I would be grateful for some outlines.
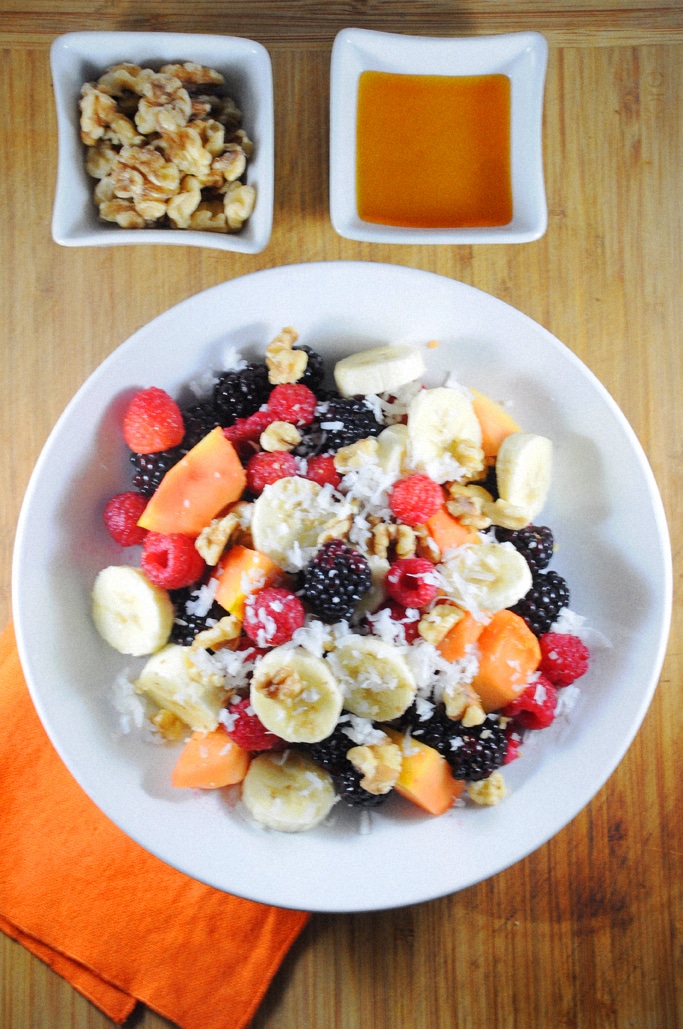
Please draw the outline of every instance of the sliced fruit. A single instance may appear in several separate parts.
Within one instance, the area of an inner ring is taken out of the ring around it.
[[[251,684],[250,694],[251,704],[256,714],[266,728],[284,740],[294,743],[313,743],[324,739],[332,733],[342,711],[342,692],[326,661],[302,647],[283,645],[268,652],[256,666]]]
[[[482,440],[481,445],[486,458],[495,458],[504,439],[511,434],[521,431],[520,427],[503,407],[488,396],[474,389],[471,389],[473,407],[482,431]]]
[[[282,753],[274,754],[270,752],[257,755],[251,762],[242,785],[242,800],[247,810],[256,821],[272,829],[282,832],[298,832],[312,829],[326,818],[337,800],[331,776],[301,752],[291,749]]]
[[[416,683],[413,674],[399,648],[376,637],[352,634],[341,639],[328,658],[328,662],[339,683],[344,696],[343,708],[356,715],[377,720],[390,720],[399,716],[409,707],[415,697]]]
[[[245,600],[248,596],[275,582],[280,574],[280,569],[265,553],[239,545],[235,545],[225,552],[215,569],[213,577],[219,581],[215,594],[215,599],[225,610],[243,620]]]
[[[149,659],[134,684],[137,692],[147,695],[161,708],[172,712],[193,730],[207,732],[217,728],[219,715],[226,693],[222,675],[207,670],[195,662],[198,652],[189,647],[185,647],[175,644],[168,644]]]
[[[131,566],[108,566],[98,573],[92,590],[92,613],[95,626],[104,640],[120,653],[133,656],[144,656],[155,653],[168,642],[174,621],[174,608],[167,591],[152,584],[139,568]]]
[[[502,610],[494,614],[479,636],[477,641],[480,654],[479,668],[471,684],[480,698],[482,706],[486,712],[497,710],[516,698],[525,689],[530,677],[538,668],[541,658],[541,649],[537,638],[518,614],[508,610]]]
[[[251,527],[252,537],[255,548],[265,554],[281,568],[289,572],[298,570],[306,563],[316,548],[319,535],[326,524],[334,517],[347,509],[348,505],[342,504],[329,489],[303,477],[285,477],[266,487],[254,503]]]
[[[466,611],[441,641],[437,644],[437,648],[441,654],[447,661],[454,662],[460,660],[467,655],[469,649],[476,645],[485,626],[485,621],[475,619],[471,612]]]
[[[409,455],[411,464],[415,470],[424,471],[441,481],[446,481],[435,470],[435,464],[454,458],[454,449],[457,443],[466,440],[477,446],[481,446],[482,432],[470,398],[464,393],[456,389],[438,387],[419,391],[411,402],[408,411],[408,426],[410,445]],[[448,468],[448,477],[452,476]]]
[[[243,780],[250,763],[250,753],[231,741],[222,727],[210,732],[194,732],[184,746],[171,775],[171,783],[175,788],[213,789],[235,784]]]
[[[454,549],[466,543],[479,543],[479,537],[477,531],[471,527],[463,525],[462,522],[449,513],[445,506],[425,521],[425,525],[428,532],[436,544],[442,556]]]
[[[377,438],[378,449],[377,447],[376,459],[382,470],[393,478],[397,478],[401,475],[406,457],[409,438],[408,427],[400,422],[387,427],[380,432]]]
[[[400,773],[394,787],[398,793],[431,814],[437,816],[445,813],[464,790],[465,782],[455,779],[448,763],[435,749],[396,730],[386,728],[385,731],[401,749],[403,759]]]
[[[357,352],[337,362],[334,369],[335,382],[342,396],[367,395],[393,391],[421,377],[425,372],[424,360],[421,351],[411,345],[384,345]]]
[[[523,510],[531,523],[544,507],[551,486],[553,450],[551,439],[535,434],[518,432],[507,436],[501,443],[496,462],[496,479],[499,496],[503,500]]]
[[[463,608],[478,614],[482,612],[494,612],[512,606],[525,596],[532,584],[532,576],[528,564],[522,555],[509,544],[490,542],[482,542],[475,544],[466,544],[459,547],[439,566],[445,585],[445,593]]]
[[[240,498],[246,486],[246,473],[232,444],[225,437],[221,428],[217,427],[209,433],[175,465],[169,469],[151,498],[138,523],[143,528],[165,534],[179,533],[196,538],[202,530],[223,509]]]

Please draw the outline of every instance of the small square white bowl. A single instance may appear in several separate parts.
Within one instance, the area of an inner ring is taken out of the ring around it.
[[[244,253],[258,253],[266,247],[272,231],[274,184],[274,125],[272,71],[269,53],[260,43],[241,37],[197,34],[95,31],[68,33],[57,38],[52,44],[50,56],[57,115],[58,135],[58,169],[52,221],[52,239],[64,246],[101,246],[138,244],[191,245]],[[256,209],[238,234],[178,229],[127,229],[100,221],[93,199],[94,180],[85,172],[85,152],[80,139],[79,102],[82,85],[99,77],[109,67],[123,61],[157,69],[166,63],[194,62],[220,71],[225,79],[225,90],[243,111],[243,127],[254,144],[254,153],[247,166],[246,181],[256,189]]]
[[[542,131],[543,100],[548,49],[546,39],[536,31],[477,37],[455,38],[422,37],[351,28],[340,31],[334,41],[331,63],[330,142],[330,212],[332,224],[339,235],[354,240],[380,243],[428,244],[522,243],[537,240],[547,229],[547,207],[543,174]],[[473,228],[408,228],[366,222],[359,217],[356,196],[356,128],[359,78],[364,71],[378,71],[399,74],[455,76],[505,74],[511,82],[511,144],[512,220],[504,226]]]

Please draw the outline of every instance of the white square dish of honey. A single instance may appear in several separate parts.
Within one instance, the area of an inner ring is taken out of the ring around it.
[[[333,48],[331,76],[330,210],[333,227],[343,237],[370,242],[425,243],[527,242],[542,237],[548,222],[543,176],[541,130],[547,44],[540,34],[526,32],[490,37],[440,39],[349,29],[339,32]]]

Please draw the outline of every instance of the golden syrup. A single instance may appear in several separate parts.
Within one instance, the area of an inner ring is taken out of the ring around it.
[[[512,218],[511,149],[511,80],[503,74],[463,76],[418,75],[365,71],[359,78],[356,151],[356,192],[359,217],[366,222],[413,228],[454,228],[508,225]]]

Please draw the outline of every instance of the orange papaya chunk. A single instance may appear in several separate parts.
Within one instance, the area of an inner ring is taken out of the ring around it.
[[[227,506],[240,498],[246,486],[246,473],[231,442],[226,439],[221,428],[217,427],[209,433],[175,465],[168,471],[150,500],[138,523],[142,528],[165,534],[178,533],[196,538],[204,527]]]
[[[473,409],[482,429],[482,447],[486,458],[495,458],[502,442],[508,435],[521,431],[520,427],[503,407],[489,397],[471,388]]]
[[[463,525],[459,520],[450,514],[445,506],[425,521],[425,527],[439,549],[442,555],[448,551],[467,543],[475,543],[479,541],[479,537],[476,531],[472,527]]]
[[[435,749],[413,738],[406,738],[402,732],[384,727],[384,730],[401,749],[403,757],[401,771],[394,787],[398,793],[432,815],[441,815],[450,808],[455,800],[463,791],[465,785],[463,781],[455,779],[448,763]]]
[[[540,646],[537,638],[519,615],[505,608],[495,613],[479,635],[478,644],[480,654],[479,669],[471,684],[479,696],[485,712],[497,710],[516,698],[528,683],[529,678],[538,668],[541,658]]]
[[[446,660],[452,662],[460,660],[466,655],[469,647],[477,644],[485,625],[485,621],[479,621],[469,612],[464,612],[460,619],[437,645],[437,649]]]
[[[172,785],[177,788],[191,788],[214,789],[238,783],[244,779],[250,762],[250,754],[231,740],[222,727],[209,732],[193,732],[180,754],[171,776]]]
[[[273,583],[281,575],[281,569],[264,553],[237,544],[228,550],[219,561],[213,576],[219,580],[214,599],[231,614],[243,620],[244,606],[247,596]]]

